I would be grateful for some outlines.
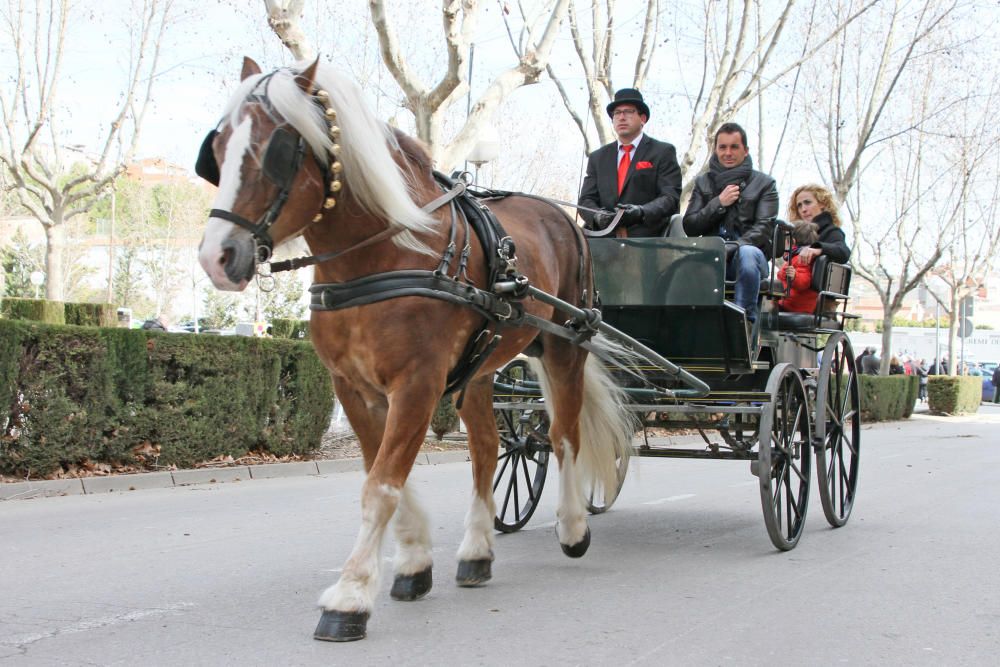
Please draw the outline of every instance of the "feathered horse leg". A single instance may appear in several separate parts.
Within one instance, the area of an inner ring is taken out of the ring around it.
[[[405,483],[424,438],[436,403],[436,393],[422,384],[409,384],[390,395],[384,438],[362,490],[361,506],[362,522],[353,550],[344,567],[339,581],[321,594],[319,604],[323,611],[314,635],[316,639],[328,641],[351,641],[364,638],[379,580],[382,542],[387,525],[403,499]]]
[[[476,379],[468,385],[460,414],[468,430],[469,452],[473,470],[473,496],[465,521],[465,533],[457,554],[459,560],[456,581],[459,586],[471,587],[483,584],[491,578],[491,565],[493,560],[495,503],[493,495],[492,482],[497,463],[499,440],[492,406],[493,394],[493,376],[485,376]]]

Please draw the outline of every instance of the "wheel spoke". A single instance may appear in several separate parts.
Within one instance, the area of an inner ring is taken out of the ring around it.
[[[496,490],[503,478],[503,474],[509,464],[511,459],[514,454],[513,450],[509,450],[499,457],[499,458],[504,460],[503,464],[498,472],[496,473],[493,487],[493,491],[496,492]]]
[[[516,487],[517,470],[516,469],[516,460],[515,465],[511,467],[511,474],[500,513],[501,518],[507,516],[507,511],[512,492]]]
[[[795,463],[789,462],[788,464],[790,468],[795,474],[799,478],[800,482],[806,482],[807,479],[800,469]]]
[[[840,397],[840,408],[838,412],[841,415],[845,414],[848,410],[848,406],[852,401],[852,396],[854,392],[856,380],[856,376],[849,376],[847,385],[844,389],[842,397]]]
[[[521,462],[524,475],[529,499],[532,503],[536,502],[531,482],[531,475],[529,474],[526,457],[521,456]]]

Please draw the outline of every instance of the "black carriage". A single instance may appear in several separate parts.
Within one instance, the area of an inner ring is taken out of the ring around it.
[[[784,293],[772,270],[761,286],[762,310],[755,327],[749,326],[743,311],[728,300],[733,286],[724,280],[726,249],[722,239],[672,237],[638,239],[590,238],[604,324],[622,333],[654,363],[612,370],[642,428],[656,426],[696,429],[705,441],[703,447],[651,446],[647,439],[633,450],[638,457],[701,458],[750,461],[750,472],[758,478],[764,519],[771,542],[782,551],[794,548],[801,535],[808,506],[814,456],[823,512],[832,527],[844,526],[850,516],[857,488],[860,439],[860,390],[851,343],[844,332],[851,269],[819,256],[813,271],[813,286],[819,293],[815,313],[778,312],[777,301]],[[519,357],[499,371],[494,382],[494,405],[501,441],[494,491],[497,508],[494,527],[501,532],[516,532],[528,522],[541,496],[552,449],[547,437],[548,420],[540,388],[525,359]],[[589,489],[589,510],[600,514],[612,505],[626,477],[627,462],[622,462],[618,489]],[[785,249],[787,224],[777,221],[773,248]]]

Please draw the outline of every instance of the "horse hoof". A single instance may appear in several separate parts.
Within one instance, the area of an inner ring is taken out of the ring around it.
[[[366,638],[366,626],[369,616],[369,612],[346,612],[334,610],[324,610],[314,633],[314,639],[323,641],[344,642],[360,640]]]
[[[396,575],[389,595],[395,600],[402,601],[411,601],[419,599],[425,596],[432,589],[432,570],[429,566],[426,570],[410,575]]]
[[[492,578],[491,569],[492,559],[480,559],[478,560],[459,560],[456,578],[457,585],[461,587],[475,587],[484,584]]]
[[[591,536],[589,527],[588,525],[585,535],[581,541],[573,545],[568,545],[560,543],[560,545],[564,554],[572,558],[578,558],[583,556],[587,551],[590,545]]]

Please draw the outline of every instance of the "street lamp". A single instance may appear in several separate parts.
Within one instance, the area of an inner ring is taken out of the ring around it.
[[[45,274],[40,271],[33,271],[29,276],[29,280],[35,288],[35,299],[39,299],[39,287],[44,283],[45,279]]]
[[[500,148],[499,139],[495,129],[490,125],[481,134],[477,142],[467,157],[467,161],[475,165],[476,170],[475,175],[475,183],[479,185],[479,170],[482,165],[492,161],[498,157]]]

